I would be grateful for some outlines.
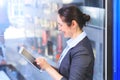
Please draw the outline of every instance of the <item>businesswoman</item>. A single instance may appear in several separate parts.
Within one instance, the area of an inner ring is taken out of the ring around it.
[[[49,73],[50,76],[55,80],[92,80],[93,76],[94,58],[94,57],[92,49],[90,42],[90,41],[87,36],[85,32],[84,32],[82,28],[85,26],[86,22],[90,20],[90,16],[85,14],[80,11],[80,9],[75,6],[65,6],[67,7],[63,7],[58,10],[58,14],[57,18],[58,24],[58,28],[62,33],[63,31],[64,37],[69,38],[71,38],[67,41],[67,45],[66,47],[63,51],[58,62],[58,68],[56,69],[51,66],[45,59],[41,58],[40,57],[35,60],[36,62],[41,68],[42,69]]]

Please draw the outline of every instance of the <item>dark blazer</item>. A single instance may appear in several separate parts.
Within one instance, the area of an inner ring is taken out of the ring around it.
[[[94,56],[93,51],[89,40],[86,36],[82,41],[78,43],[75,47],[71,48],[63,59],[60,66],[58,72],[59,70],[59,73],[64,77],[60,80],[93,80],[93,74],[94,60]]]

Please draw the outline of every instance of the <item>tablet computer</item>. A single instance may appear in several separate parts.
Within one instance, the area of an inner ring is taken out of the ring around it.
[[[40,66],[37,65],[35,61],[35,57],[28,51],[23,47],[21,47],[19,51],[20,54],[30,63],[38,69],[41,69]]]

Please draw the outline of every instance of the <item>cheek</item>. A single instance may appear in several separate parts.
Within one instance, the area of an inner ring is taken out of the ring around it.
[[[68,32],[68,36],[71,37],[73,33],[69,30]]]
[[[72,34],[71,31],[72,30],[66,29],[64,33],[65,37],[71,37]]]

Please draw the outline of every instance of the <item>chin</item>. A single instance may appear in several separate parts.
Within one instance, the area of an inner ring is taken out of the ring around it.
[[[63,34],[65,38],[69,38],[71,37],[67,34],[65,34],[65,31]]]

